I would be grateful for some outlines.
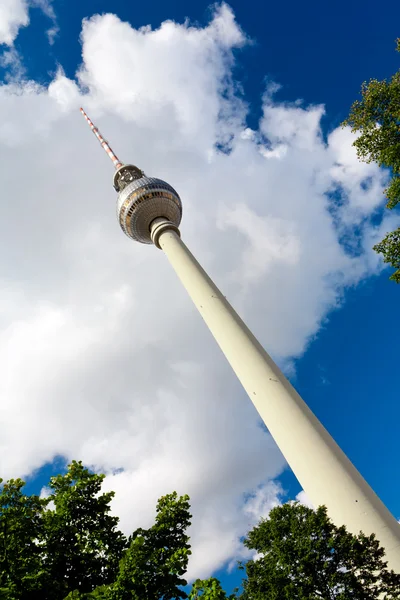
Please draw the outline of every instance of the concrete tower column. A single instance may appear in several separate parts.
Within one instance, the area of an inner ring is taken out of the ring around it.
[[[315,506],[326,505],[330,517],[338,526],[345,525],[350,532],[358,534],[360,530],[367,534],[375,533],[377,538],[385,549],[389,567],[400,574],[400,526],[304,402],[180,239],[179,227],[182,216],[182,202],[176,190],[165,181],[147,176],[135,165],[122,163],[82,108],[81,112],[115,167],[113,186],[118,193],[117,214],[121,228],[128,237],[143,244],[154,244],[165,252],[170,262],[236,374],[303,488]]]
[[[389,568],[400,574],[400,525],[356,469],[299,395],[215,285],[180,238],[178,226],[158,217],[152,222],[151,236],[155,245],[164,251],[177,275],[183,284],[271,434],[306,493],[315,506],[326,505],[330,517],[337,526],[345,525],[351,533],[357,534],[361,531],[368,535],[374,533],[385,550]]]

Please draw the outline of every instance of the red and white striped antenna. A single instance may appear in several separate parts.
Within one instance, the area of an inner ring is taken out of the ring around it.
[[[80,110],[93,132],[99,141],[101,145],[112,161],[114,165],[116,170],[123,166],[119,159],[115,154],[108,143],[101,134],[98,129],[90,119],[83,109],[84,108],[80,108]]]

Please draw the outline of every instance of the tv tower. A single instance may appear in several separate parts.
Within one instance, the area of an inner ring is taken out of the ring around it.
[[[126,235],[136,241],[147,244],[153,244],[164,252],[244,388],[298,480],[315,507],[325,504],[330,517],[337,526],[345,525],[350,532],[357,534],[362,531],[367,535],[374,533],[385,550],[389,568],[400,574],[400,525],[371,488],[302,399],[181,240],[179,228],[182,216],[182,205],[179,195],[168,183],[156,178],[148,177],[137,166],[122,163],[81,107],[82,114],[115,166],[113,185],[118,194],[117,214],[121,228]]]

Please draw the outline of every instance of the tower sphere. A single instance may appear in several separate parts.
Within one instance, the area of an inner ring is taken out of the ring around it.
[[[159,179],[145,176],[134,165],[124,165],[115,173],[114,184],[118,192],[117,213],[120,225],[125,234],[136,241],[147,244],[151,244],[151,223],[158,218],[164,218],[178,227],[182,217],[182,204],[178,193],[167,183]]]

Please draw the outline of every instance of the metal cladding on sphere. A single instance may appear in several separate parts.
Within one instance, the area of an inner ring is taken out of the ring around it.
[[[153,221],[158,218],[164,218],[178,227],[182,217],[182,204],[179,196],[172,186],[159,179],[144,176],[131,182],[119,193],[117,205],[117,212],[122,230],[127,235],[136,241],[150,245],[152,242],[150,229]]]

